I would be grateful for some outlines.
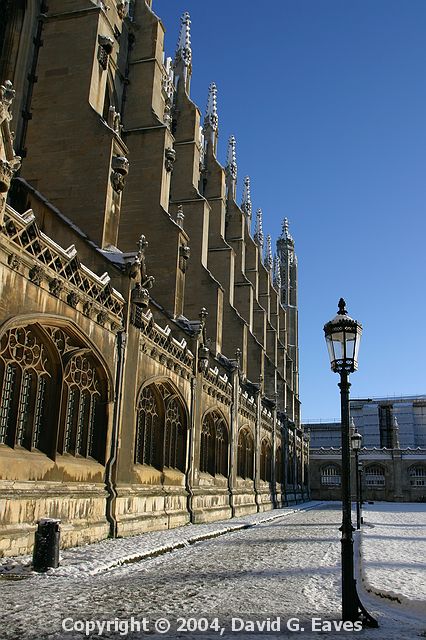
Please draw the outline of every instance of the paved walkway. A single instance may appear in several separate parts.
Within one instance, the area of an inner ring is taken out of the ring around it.
[[[61,569],[48,575],[37,575],[17,581],[5,580],[0,581],[3,624],[0,640],[81,640],[85,637],[124,638],[125,625],[130,626],[132,617],[143,625],[146,617],[146,633],[134,631],[126,636],[132,640],[155,636],[155,625],[159,619],[168,618],[172,631],[162,637],[185,638],[237,638],[264,638],[279,625],[282,637],[341,638],[343,633],[312,633],[312,618],[317,618],[316,627],[327,631],[340,616],[340,504],[326,503],[313,508],[257,514],[239,522],[215,523],[216,530],[239,523],[239,529],[195,544],[182,546],[174,551],[107,570],[95,571],[97,550],[107,544],[112,558],[114,545],[135,544],[138,540],[112,541],[64,553],[68,560]],[[418,639],[426,629],[426,623],[362,593],[363,601],[380,622],[380,629],[358,632],[363,640],[385,640]],[[116,625],[100,635],[94,626],[96,620]],[[262,517],[270,517],[268,521],[249,528],[241,528]],[[183,535],[186,528],[149,536]],[[192,633],[194,623],[203,632],[206,624],[211,626],[202,636]],[[85,621],[89,621],[91,632],[86,637],[83,632]],[[89,572],[81,571],[85,553]],[[70,560],[73,553],[83,555],[73,564]],[[296,632],[297,620],[305,632]],[[257,623],[264,624],[263,633],[258,632]],[[179,618],[191,618],[191,622],[179,622]]]

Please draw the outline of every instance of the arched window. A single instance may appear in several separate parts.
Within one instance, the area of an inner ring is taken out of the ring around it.
[[[364,476],[366,487],[385,487],[385,477],[384,470],[381,466],[377,465],[370,465],[365,468]]]
[[[96,357],[79,339],[68,334],[68,329],[35,324],[9,329],[0,339],[0,443],[13,447],[20,446],[30,450],[36,449],[54,457],[58,448],[59,452],[94,458],[103,464],[105,460],[107,421],[107,391],[106,374]],[[63,410],[60,415],[60,401]]]
[[[184,472],[186,468],[186,448],[187,428],[186,417],[182,404],[171,386],[166,381],[145,386],[140,393],[137,409],[135,452],[134,459],[136,464],[144,464],[152,466],[160,470],[164,468],[174,468]]]
[[[166,404],[165,427],[164,466],[178,469],[185,473],[186,449],[186,427],[182,407],[175,396],[169,399]]]
[[[283,467],[282,454],[282,450],[281,446],[278,446],[276,452],[276,470],[275,474],[276,482],[280,484],[282,484],[283,480]]]
[[[224,419],[216,411],[212,411],[204,416],[201,433],[200,466],[200,471],[208,473],[213,476],[217,474],[227,477],[228,473],[228,453],[229,445],[228,430]]]
[[[91,457],[101,462],[105,461],[106,419],[105,402],[106,400],[101,376],[98,371],[98,366],[90,352],[81,351],[71,356],[65,370],[64,376],[63,395],[64,419],[61,452],[76,456]]]
[[[49,396],[55,406],[52,390],[54,379],[54,367],[52,355],[45,342],[46,338],[33,326],[9,329],[2,337],[0,343],[0,443],[12,447],[21,446],[29,450],[38,449],[46,453],[51,453],[52,429],[52,414],[47,410]]]
[[[206,415],[203,421],[201,435],[200,464],[200,471],[214,475],[215,471],[215,433],[214,424],[209,415]]]
[[[411,467],[409,471],[410,481],[411,486],[426,486],[426,467],[419,465],[420,466]]]
[[[341,487],[341,473],[339,468],[335,465],[329,465],[322,468],[321,473],[321,485],[328,486],[337,487]]]
[[[271,482],[272,451],[271,443],[266,439],[264,439],[261,444],[260,469],[260,479],[267,482]]]
[[[144,388],[140,396],[137,409],[136,444],[135,447],[135,463],[150,465],[156,467],[161,468],[162,435],[161,424],[162,418],[158,400],[152,385]]]
[[[292,453],[290,453],[288,458],[287,475],[287,480],[288,484],[293,485],[294,483],[294,457]]]
[[[228,473],[228,431],[225,423],[222,418],[218,417],[216,420],[216,473],[227,477]]]
[[[253,479],[254,473],[254,445],[252,436],[248,429],[242,428],[239,433],[237,457],[237,475],[245,479]]]

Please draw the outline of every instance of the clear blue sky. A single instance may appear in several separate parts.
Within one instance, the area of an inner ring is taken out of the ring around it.
[[[191,96],[204,113],[209,82],[218,83],[219,135],[219,158],[224,164],[227,138],[233,133],[237,139],[238,200],[246,173],[251,176],[253,207],[264,209],[264,231],[277,239],[283,216],[289,217],[299,259],[300,394],[303,419],[339,417],[338,376],[330,372],[322,325],[336,313],[339,296],[345,297],[350,314],[364,325],[358,372],[351,376],[352,397],[425,394],[426,336],[426,0],[279,0],[259,2],[252,0],[153,0],[153,8],[166,27],[166,55],[174,55],[181,13],[188,10],[192,21],[193,69]]]

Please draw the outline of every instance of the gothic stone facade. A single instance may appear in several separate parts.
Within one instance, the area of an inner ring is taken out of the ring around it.
[[[164,58],[164,27],[148,2],[108,0],[2,1],[0,194],[0,556],[31,551],[37,519],[44,517],[61,518],[63,546],[222,518],[264,510],[306,498],[308,449],[299,421],[297,317],[297,264],[293,240],[285,222],[274,259],[270,237],[264,257],[262,215],[258,209],[255,235],[250,230],[252,208],[249,178],[245,179],[242,205],[236,203],[237,169],[234,138],[230,139],[225,169],[216,158],[218,123],[215,84],[210,85],[205,121],[190,97],[191,61],[190,18],[184,14],[175,59]]]
[[[426,501],[426,396],[417,397],[403,397],[363,399],[351,399],[351,413],[354,424],[363,437],[363,446],[359,454],[359,459],[362,464],[361,482],[364,499],[371,500],[422,502]],[[304,428],[310,432],[310,470],[311,494],[314,499],[341,499],[341,458],[340,441],[341,435],[340,422],[304,424]]]

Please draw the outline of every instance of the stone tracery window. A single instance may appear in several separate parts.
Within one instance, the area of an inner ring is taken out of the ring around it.
[[[211,411],[204,416],[201,433],[200,466],[200,471],[208,473],[213,476],[220,475],[227,477],[228,473],[228,458],[229,442],[227,425],[221,415],[215,411]]]
[[[239,433],[237,457],[237,475],[245,479],[254,479],[254,445],[252,436],[248,429],[242,428]]]
[[[277,446],[276,457],[276,474],[275,478],[277,483],[282,484],[283,480],[283,465],[282,454],[282,450],[281,446]]]
[[[265,438],[261,444],[260,467],[260,479],[267,482],[271,482],[272,453],[272,448],[270,442]]]
[[[22,447],[28,450],[39,450],[54,458],[57,450],[61,453],[91,457],[103,463],[105,458],[106,430],[106,385],[102,368],[88,349],[82,350],[83,342],[69,338],[66,330],[55,327],[48,327],[35,323],[27,326],[11,328],[0,339],[0,443],[13,447]],[[60,403],[61,395],[63,410],[60,414]]]
[[[145,464],[153,466],[159,466],[161,457],[160,452],[162,439],[160,436],[160,410],[158,401],[152,387],[148,386],[142,390],[138,405],[137,421],[135,455],[135,462],[141,464]]]
[[[175,396],[168,400],[166,407],[165,424],[164,466],[178,469],[183,472],[185,471],[186,451],[186,428],[185,421],[181,405]]]
[[[88,354],[76,354],[71,359],[65,371],[64,386],[65,421],[63,441],[63,452],[70,454],[96,458],[94,433],[95,429],[96,415],[101,395],[100,384],[95,365]]]
[[[176,395],[166,383],[146,385],[141,391],[137,407],[137,415],[135,453],[135,463],[149,465],[159,469],[165,468],[174,468],[184,472],[186,468],[186,449],[187,429],[186,418],[182,404]]]
[[[0,345],[0,444],[6,444],[11,447],[21,446],[29,450],[35,449],[46,450],[48,446],[45,430],[41,429],[46,422],[46,407],[47,393],[52,383],[52,363],[42,339],[36,330],[32,327],[12,328],[3,335]]]
[[[293,453],[290,453],[288,458],[287,473],[287,483],[293,485],[294,483],[294,458]]]
[[[200,471],[208,473],[211,475],[215,475],[215,431],[213,422],[206,416],[203,421],[201,435],[200,465]]]

